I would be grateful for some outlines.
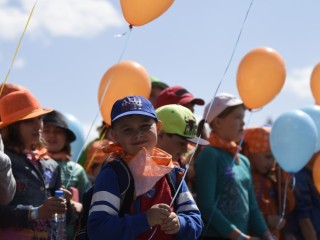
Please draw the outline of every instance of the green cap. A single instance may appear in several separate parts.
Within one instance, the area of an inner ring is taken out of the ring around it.
[[[166,83],[160,81],[157,77],[151,76],[150,79],[152,86],[153,87],[157,87],[161,89],[162,90],[163,90],[169,87]]]
[[[199,142],[200,145],[206,145],[209,143],[205,140],[200,138],[199,140],[196,135],[197,131],[197,127],[196,119],[193,113],[187,108],[181,105],[173,104],[168,104],[170,105],[165,105],[155,110],[157,114],[158,119],[162,121],[162,130],[166,133],[172,134],[176,134],[182,137],[191,142],[195,143]]]

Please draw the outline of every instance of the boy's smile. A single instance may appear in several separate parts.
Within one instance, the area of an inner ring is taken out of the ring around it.
[[[126,154],[133,155],[137,154],[143,147],[150,151],[155,147],[157,140],[157,125],[156,120],[152,118],[147,116],[139,115],[129,115],[123,117],[116,121],[112,128],[112,134],[116,142],[120,144],[123,148]]]

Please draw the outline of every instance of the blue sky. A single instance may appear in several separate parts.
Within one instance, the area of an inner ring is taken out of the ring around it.
[[[127,43],[127,35],[116,39],[114,35],[126,32],[129,27],[121,12],[120,0],[38,0],[36,7],[8,80],[8,82],[20,84],[28,88],[39,100],[44,108],[52,108],[74,115],[83,125],[86,133],[99,112],[97,96],[99,83],[104,73],[114,64],[118,62],[125,48],[124,54],[121,60],[132,60],[141,64],[151,76],[155,76],[170,85],[182,85],[196,96],[204,99],[207,103],[212,99],[232,54],[245,16],[252,0],[178,0],[161,16],[148,24],[133,28]],[[287,75],[284,87],[274,100],[252,115],[249,125],[263,125],[268,117],[274,120],[283,112],[312,105],[314,101],[310,88],[310,77],[312,69],[320,60],[320,26],[320,1],[276,0],[257,0],[253,3],[229,68],[218,92],[229,92],[239,97],[236,85],[236,71],[241,58],[252,49],[263,46],[271,47],[281,55],[286,63]],[[0,0],[0,77],[4,80],[11,63],[15,49],[35,0]],[[195,113],[201,117],[204,107],[198,106]],[[94,129],[91,135],[97,135]],[[93,124],[100,124],[100,119]]]

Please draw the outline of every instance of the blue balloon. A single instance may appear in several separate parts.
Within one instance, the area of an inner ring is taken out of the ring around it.
[[[310,106],[302,108],[301,110],[308,114],[312,119],[316,126],[317,130],[318,137],[317,139],[316,150],[315,150],[316,152],[320,151],[320,106],[314,105],[315,106]]]
[[[68,127],[73,131],[76,136],[76,140],[75,141],[71,143],[72,154],[72,158],[75,162],[76,161],[84,144],[85,144],[85,135],[84,130],[81,123],[80,122],[76,117],[68,113],[63,113],[64,117],[66,118]]]
[[[270,144],[271,150],[276,160],[279,164],[282,169],[289,173],[295,173],[301,170],[307,163],[311,158],[315,151],[317,142],[317,130],[315,124],[310,116],[306,113],[300,110],[293,110],[282,114],[277,118],[272,127],[270,135]]]

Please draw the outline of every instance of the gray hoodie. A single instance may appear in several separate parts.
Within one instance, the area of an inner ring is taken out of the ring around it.
[[[15,193],[16,189],[16,182],[12,173],[11,166],[11,162],[9,158],[3,151],[3,148],[4,150],[2,139],[0,134],[0,205],[5,205],[9,203],[12,199]]]

